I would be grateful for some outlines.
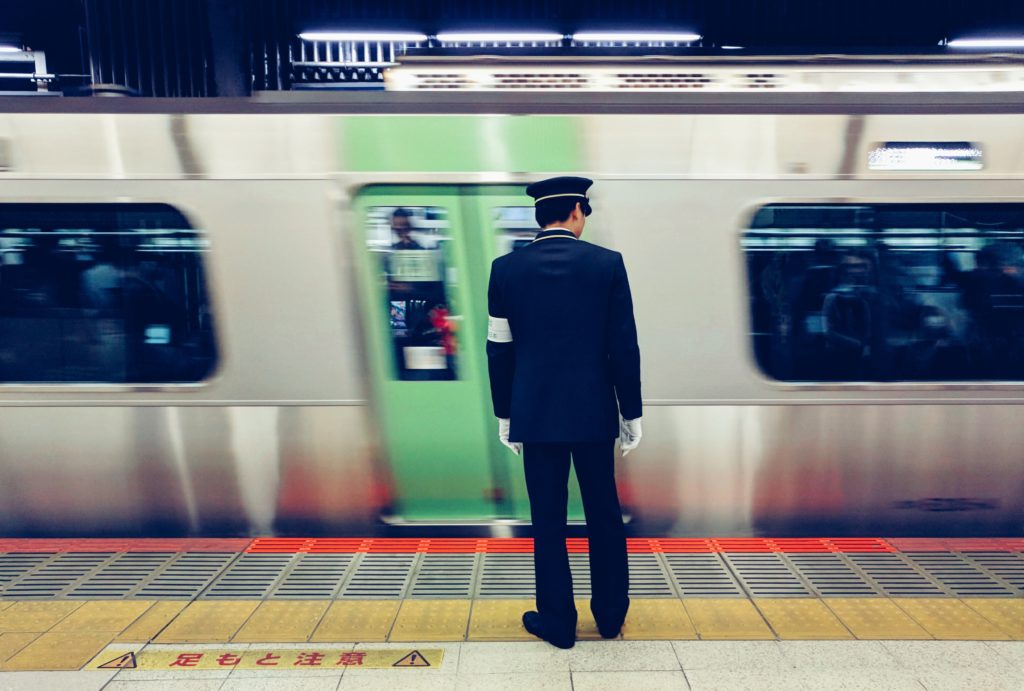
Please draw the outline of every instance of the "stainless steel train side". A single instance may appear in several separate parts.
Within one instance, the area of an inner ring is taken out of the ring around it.
[[[774,113],[753,95],[743,109],[659,108],[646,113],[643,99],[612,114],[584,105],[565,109],[578,124],[586,164],[581,172],[597,179],[589,238],[624,252],[633,288],[642,351],[646,405],[644,443],[619,467],[638,522],[668,534],[1006,534],[1024,529],[1024,425],[1019,424],[1023,384],[788,384],[772,381],[758,370],[751,353],[747,276],[740,240],[755,209],[779,201],[1021,201],[1024,172],[1024,116],[1013,112],[920,112],[890,104],[876,113],[807,108],[798,113]],[[206,271],[218,322],[219,368],[207,383],[174,386],[0,385],[0,532],[7,534],[210,534],[365,530],[375,524],[391,490],[368,393],[353,266],[352,197],[368,183],[521,183],[552,171],[469,170],[354,172],[347,167],[337,119],[371,116],[298,103],[218,113],[176,104],[165,112],[137,112],[132,103],[92,106],[97,112],[30,113],[16,102],[0,103],[0,137],[8,140],[9,161],[0,161],[0,201],[157,201],[174,205],[211,239]],[[885,174],[866,169],[868,144],[893,140],[979,142],[987,156],[983,171]],[[935,499],[984,499],[976,510],[935,511]],[[445,112],[444,99],[434,99],[432,112]]]

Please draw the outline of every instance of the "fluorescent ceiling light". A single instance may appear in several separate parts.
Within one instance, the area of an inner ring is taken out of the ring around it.
[[[19,47],[7,44],[3,44],[5,45],[0,45],[0,53],[19,53],[23,50]]]
[[[691,32],[578,32],[571,37],[577,42],[649,42],[653,43],[670,42],[690,42],[700,40],[702,36]]]
[[[962,39],[955,39],[948,42],[948,47],[957,48],[1024,48],[1024,37],[1003,37],[1001,38],[984,38]]]
[[[419,42],[426,41],[428,37],[424,34],[411,32],[372,31],[313,31],[300,33],[299,38],[308,41],[358,41],[381,42]]]
[[[563,40],[563,34],[551,32],[443,32],[436,35],[437,40],[444,43],[520,43],[543,42],[554,42]]]

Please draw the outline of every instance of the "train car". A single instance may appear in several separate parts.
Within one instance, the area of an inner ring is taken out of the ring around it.
[[[285,94],[249,100],[0,98],[0,532],[6,535],[339,535],[449,527],[508,533],[529,520],[521,466],[497,440],[486,378],[486,283],[491,260],[529,240],[536,229],[524,184],[552,174],[584,174],[596,180],[585,239],[623,251],[631,280],[643,362],[644,441],[618,468],[632,531],[647,535],[1006,535],[1024,529],[1022,298],[1017,282],[1024,271],[1024,100],[1019,92],[776,93],[752,90],[729,94],[654,93]]]

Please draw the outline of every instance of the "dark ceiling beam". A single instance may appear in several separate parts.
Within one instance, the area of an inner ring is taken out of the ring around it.
[[[226,97],[247,96],[251,90],[246,54],[245,27],[245,10],[243,5],[236,0],[206,0],[206,8],[210,38],[214,95]]]

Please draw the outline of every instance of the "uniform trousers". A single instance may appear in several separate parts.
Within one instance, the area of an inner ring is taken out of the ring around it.
[[[623,621],[629,606],[628,592],[629,582],[625,534],[614,476],[614,440],[598,442],[572,443],[524,443],[525,478],[530,501],[533,527],[537,609],[546,628],[559,637],[574,636],[577,618],[566,544],[568,487],[570,457],[579,482],[587,526],[592,594],[591,609],[599,626],[615,630]]]

